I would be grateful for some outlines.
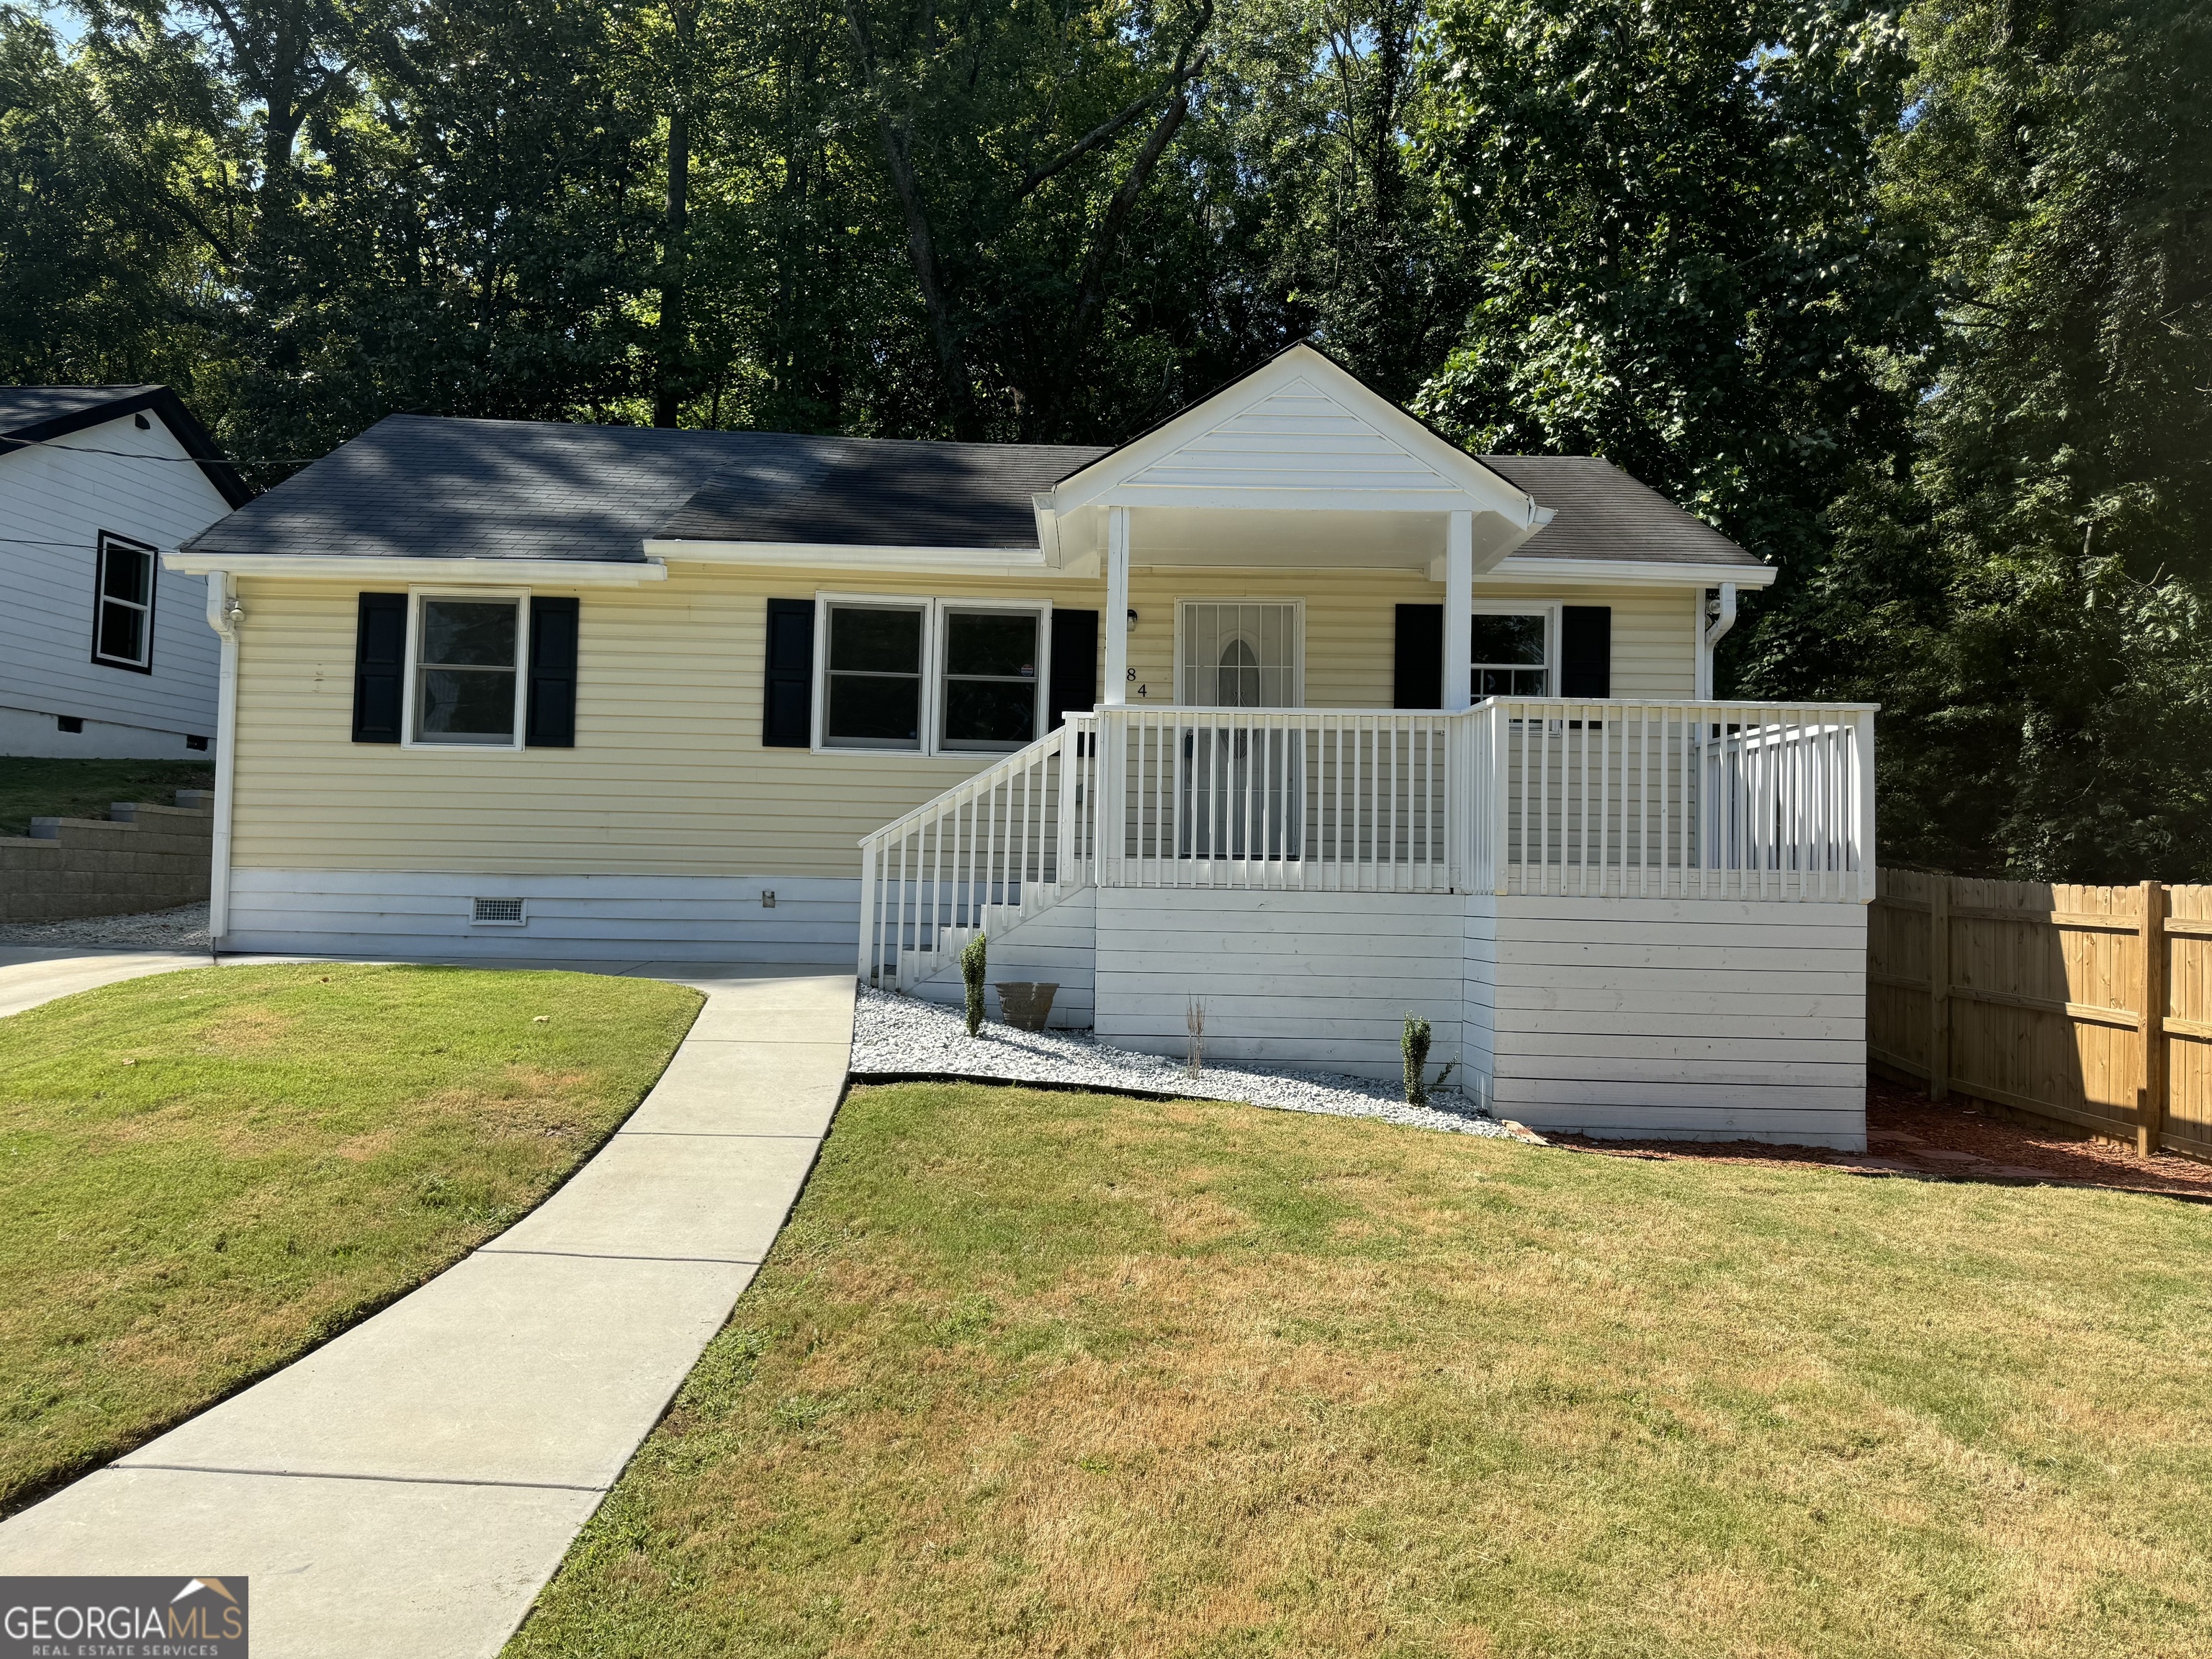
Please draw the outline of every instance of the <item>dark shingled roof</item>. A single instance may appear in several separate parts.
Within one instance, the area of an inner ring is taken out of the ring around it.
[[[641,562],[647,537],[918,546],[1035,546],[1030,495],[1100,452],[1087,448],[924,443],[774,434],[445,419],[398,415],[384,420],[190,543],[199,553],[315,554]]]
[[[1105,451],[1088,447],[995,445],[812,439],[811,448],[786,465],[757,465],[695,494],[656,533],[669,538],[872,545],[994,548],[1036,547],[1037,532],[1030,498]]]
[[[102,409],[107,405],[136,398],[159,389],[151,385],[55,386],[0,386],[0,436],[15,436],[65,416]]]
[[[130,414],[147,412],[161,419],[217,490],[234,508],[252,499],[253,491],[222,454],[210,435],[170,388],[158,385],[106,385],[78,386],[0,386],[0,454],[37,442],[48,442]]]
[[[1555,514],[1553,520],[1516,551],[1514,557],[1698,563],[1762,568],[1764,562],[1726,537],[1605,459],[1580,456],[1485,455],[1481,462]]]
[[[392,416],[189,543],[195,552],[642,562],[646,538],[918,547],[1035,547],[1031,496],[1110,451],[1107,447],[963,444]],[[1525,557],[1759,565],[1750,554],[1606,462],[1581,457],[1482,457],[1485,463],[1557,514],[1519,553]]]

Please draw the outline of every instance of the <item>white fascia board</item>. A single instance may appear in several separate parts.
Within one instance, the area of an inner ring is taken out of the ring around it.
[[[647,555],[673,562],[929,574],[1016,574],[1055,577],[1067,574],[1048,565],[1042,548],[965,548],[830,544],[670,539],[654,538],[642,544]]]
[[[249,555],[207,551],[165,553],[163,562],[167,569],[191,575],[225,571],[233,576],[469,583],[562,586],[632,586],[667,579],[663,563],[536,559],[482,559],[334,555]]]
[[[1516,558],[1509,556],[1486,572],[1479,573],[1478,580],[1580,586],[1711,586],[1730,582],[1740,587],[1767,587],[1779,577],[1775,567],[1642,561],[1569,560],[1555,558]]]
[[[1264,502],[1248,491],[1228,492],[1239,499],[1209,501],[1185,490],[1124,488],[1121,483],[1177,450],[1196,433],[1242,413],[1298,379],[1312,380],[1373,421],[1389,436],[1448,477],[1462,480],[1461,489],[1403,492],[1402,498],[1364,500],[1361,505],[1382,511],[1489,512],[1528,525],[1542,511],[1529,495],[1374,391],[1322,354],[1302,343],[1285,351],[1253,373],[1061,481],[1049,495],[1049,507],[1062,514],[1084,505],[1133,506],[1310,507],[1342,510],[1349,504],[1322,491],[1273,491]]]
[[[1103,492],[1097,503],[1107,507],[1152,507],[1233,511],[1306,511],[1443,514],[1462,510],[1499,518],[1517,526],[1539,527],[1533,520],[1546,511],[1524,496],[1503,505],[1452,489],[1362,490],[1354,501],[1334,486],[1285,485],[1265,489],[1170,485],[1117,486]]]

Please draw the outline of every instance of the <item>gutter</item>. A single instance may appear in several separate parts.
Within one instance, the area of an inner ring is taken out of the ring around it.
[[[230,888],[240,640],[238,630],[246,614],[237,599],[235,579],[225,570],[209,571],[206,618],[221,640],[215,788],[214,792],[209,923],[210,957],[216,957],[228,930],[228,908]]]
[[[1697,650],[1695,667],[1697,695],[1710,699],[1714,694],[1714,647],[1732,629],[1737,618],[1737,583],[1730,580],[1717,582],[1718,600],[1716,612],[1709,622],[1705,617],[1704,588],[1700,588],[1698,597]]]
[[[188,574],[349,580],[410,582],[442,580],[540,584],[550,586],[633,586],[666,580],[666,567],[659,562],[516,558],[452,558],[342,555],[250,555],[181,549],[163,556],[165,568]]]

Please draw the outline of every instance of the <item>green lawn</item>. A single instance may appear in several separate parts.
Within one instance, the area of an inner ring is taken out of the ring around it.
[[[70,997],[0,1021],[0,1509],[117,1455],[350,1324],[425,1279],[528,1210],[611,1132],[654,1083],[702,1003],[696,992],[660,982],[575,974],[323,965],[209,969],[149,977]]]
[[[210,763],[47,759],[0,757],[0,837],[27,835],[30,817],[51,816],[106,818],[111,803],[125,800],[165,805],[173,805],[176,789],[213,787],[214,771]]]
[[[520,1656],[1389,1655],[2142,1656],[2212,1652],[2212,1209],[2128,1194],[1858,1179],[1830,1172],[1624,1159],[1207,1103],[1153,1104],[1057,1093],[915,1084],[855,1091],[773,1257],[510,1648]]]

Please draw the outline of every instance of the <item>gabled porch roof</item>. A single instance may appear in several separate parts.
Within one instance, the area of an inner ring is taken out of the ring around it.
[[[1093,568],[1108,552],[1111,514],[1126,510],[1132,562],[1183,565],[1425,568],[1444,556],[1450,514],[1468,515],[1476,570],[1488,570],[1553,519],[1552,509],[1370,388],[1312,346],[1301,343],[1142,435],[1084,465],[1035,498],[1040,542],[1048,565]]]

